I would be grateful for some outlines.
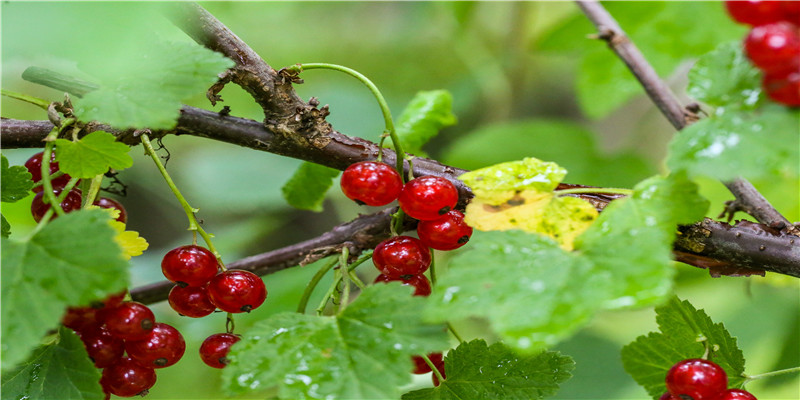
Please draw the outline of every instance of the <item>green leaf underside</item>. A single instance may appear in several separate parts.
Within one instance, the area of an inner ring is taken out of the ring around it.
[[[106,172],[111,168],[118,170],[128,168],[133,165],[133,158],[128,154],[130,147],[116,140],[112,134],[102,131],[95,131],[75,142],[65,139],[56,139],[56,159],[59,163],[59,169],[70,176],[84,179],[88,179]]]
[[[100,210],[81,210],[56,218],[27,241],[2,240],[2,319],[2,368],[10,368],[26,358],[47,331],[56,327],[66,307],[85,304],[128,287],[127,263],[122,257],[120,248],[114,241],[115,232],[108,223],[109,214]]]
[[[550,239],[517,231],[495,232],[475,232],[469,249],[450,260],[448,271],[440,277],[425,313],[430,321],[441,321],[472,317],[487,317],[493,329],[513,347],[520,350],[535,351],[555,344],[570,335],[587,322],[598,310],[649,305],[658,302],[670,291],[672,274],[670,250],[676,224],[692,222],[703,217],[708,202],[698,197],[695,186],[682,173],[665,178],[655,177],[638,184],[633,197],[613,202],[592,226],[575,240],[576,251],[569,253],[562,250]]]
[[[513,197],[517,191],[529,189],[541,192],[549,192],[555,189],[566,174],[566,170],[552,162],[545,162],[535,158],[526,158],[520,161],[513,161],[499,164],[479,170],[468,172],[458,177],[471,188],[475,196],[490,204],[499,205]]]
[[[751,108],[757,106],[761,95],[760,72],[752,65],[743,52],[741,41],[720,44],[716,49],[701,57],[690,71],[687,92],[693,98],[713,106],[736,106],[746,108]]]
[[[540,399],[553,395],[558,391],[560,384],[572,377],[571,372],[574,368],[574,363],[570,357],[561,355],[557,352],[543,352],[536,355],[518,355],[501,343],[497,343],[488,347],[485,341],[477,339],[470,342],[463,343],[446,355],[445,360],[446,379],[438,387],[419,390],[404,394],[402,398],[406,400],[441,399]]]
[[[667,164],[671,170],[686,169],[691,175],[703,175],[727,181],[740,175],[749,179],[768,178],[777,174],[787,173],[798,176],[797,160],[800,159],[800,112],[779,105],[769,104],[756,112],[746,111],[727,110],[694,123],[677,134],[670,144]]]
[[[119,128],[129,128],[172,129],[178,120],[182,99],[204,92],[207,88],[218,80],[218,74],[233,66],[233,61],[217,53],[192,43],[173,42],[169,43],[154,42],[140,52],[131,52],[131,59],[117,62],[116,66],[121,69],[112,74],[107,73],[100,77],[101,88],[91,92],[79,99],[74,99],[76,116],[83,121],[97,120]]]
[[[9,162],[5,155],[0,155],[1,160],[0,181],[0,196],[2,202],[15,202],[28,196],[33,185],[32,176],[25,166],[9,166]]]
[[[4,399],[47,400],[57,399],[62,400],[77,400],[104,399],[104,394],[99,384],[100,372],[89,359],[83,344],[76,334],[67,328],[62,327],[59,332],[60,340],[56,343],[41,346],[34,351],[29,359],[13,370],[2,374],[2,390]]]
[[[281,190],[284,198],[291,206],[300,209],[321,212],[326,193],[333,184],[334,179],[339,175],[340,171],[314,163],[307,162],[303,162],[298,168],[293,175],[284,185]]]
[[[420,91],[408,104],[397,121],[395,130],[403,145],[404,151],[419,156],[426,156],[422,148],[427,142],[438,134],[441,129],[456,124],[457,120],[452,111],[453,96],[446,90]],[[391,143],[390,137],[386,143]]]
[[[3,238],[7,238],[10,236],[11,232],[11,227],[10,225],[4,216],[0,215],[0,225],[2,232],[2,236]]]
[[[223,371],[223,388],[232,394],[277,387],[279,397],[292,399],[307,398],[344,399],[363,398],[400,398],[399,386],[409,383],[412,366],[410,356],[444,350],[448,346],[446,333],[442,325],[423,325],[419,311],[426,299],[411,296],[411,288],[392,283],[367,287],[340,317],[319,317],[293,313],[276,314],[258,323],[246,333],[242,340],[233,347],[229,356],[231,363]]]
[[[671,367],[681,360],[702,357],[705,351],[705,344],[699,339],[706,338],[711,349],[709,359],[720,365],[727,372],[730,388],[737,388],[742,386],[745,360],[735,338],[731,336],[722,323],[714,323],[703,310],[697,310],[687,301],[673,297],[663,306],[656,308],[656,320],[661,332],[654,332],[639,337],[633,342],[624,347],[621,352],[623,365],[626,371],[656,399],[666,391],[664,378]]]

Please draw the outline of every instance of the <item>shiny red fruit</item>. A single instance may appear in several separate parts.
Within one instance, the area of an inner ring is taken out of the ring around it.
[[[667,392],[666,392],[660,396],[659,399],[660,400],[683,400],[679,397],[673,396],[671,393]]]
[[[92,204],[101,208],[108,209],[115,209],[119,211],[119,215],[115,220],[123,223],[127,223],[127,213],[123,205],[117,200],[105,197],[100,197]]]
[[[148,307],[141,303],[129,301],[122,303],[116,307],[108,311],[103,322],[105,323],[110,333],[117,337],[126,340],[142,340],[146,338],[152,330],[155,324],[155,318],[153,313]]]
[[[467,225],[464,220],[464,214],[454,209],[438,219],[430,221],[420,221],[417,228],[417,232],[420,239],[426,246],[438,250],[451,250],[459,248],[468,242],[473,232],[473,228]]]
[[[715,400],[757,400],[757,398],[753,395],[747,391],[739,389],[729,389],[722,392]]]
[[[166,278],[181,285],[196,286],[203,286],[211,280],[217,273],[219,268],[217,259],[212,252],[205,248],[195,245],[186,245],[174,249],[165,254],[161,264],[162,271]]]
[[[183,287],[176,285],[171,290],[168,297],[168,301],[171,307],[178,313],[183,316],[194,318],[198,318],[206,316],[214,312],[216,308],[209,299],[206,287],[199,287],[189,286]]]
[[[40,182],[42,178],[42,166],[43,152],[39,152],[30,157],[24,164],[32,176],[32,179],[34,183]],[[51,183],[54,189],[59,188],[63,188],[71,178],[69,175],[65,174],[52,180]],[[55,162],[55,153],[54,150],[51,154],[50,173],[51,175],[59,170],[59,166],[58,162]],[[41,192],[44,186],[40,185],[32,189],[35,192]]]
[[[179,361],[184,354],[186,345],[184,339],[178,330],[168,324],[162,323],[156,323],[152,330],[146,338],[142,340],[125,342],[125,349],[130,357],[142,365],[154,368],[162,368],[170,366]]]
[[[412,360],[414,363],[415,367],[412,373],[415,374],[423,374],[433,371],[421,356],[413,356]],[[427,355],[433,364],[439,369],[443,370],[444,361],[443,360],[443,353],[432,353]]]
[[[396,170],[387,164],[379,162],[364,161],[350,165],[343,173],[340,182],[341,189],[346,196],[360,204],[364,204],[372,206],[380,206],[388,204],[397,199],[403,186],[402,178]]]
[[[755,26],[779,21],[785,19],[785,16],[781,5],[782,1],[746,0],[739,0],[735,1],[727,0],[725,4],[728,12],[734,20],[741,23]]]
[[[419,240],[415,238],[407,236],[396,236],[383,241],[378,244],[373,252],[372,259],[375,266],[382,273],[391,277],[399,277],[405,275],[420,275],[426,271],[430,265],[431,261],[430,250]]]
[[[379,274],[373,282],[374,283],[386,283],[396,281],[400,282],[406,286],[411,286],[415,288],[413,296],[421,296],[425,297],[431,295],[431,287],[428,278],[423,275],[406,275],[399,277],[391,277],[384,274]]]
[[[676,363],[668,372],[666,378],[666,386],[670,393],[675,396],[679,396],[684,395],[689,396],[694,400],[713,400],[723,391],[727,388],[728,379],[724,370],[717,364],[707,360],[699,359],[689,359]]]
[[[76,189],[72,189],[60,204],[62,210],[67,213],[81,209],[82,193]],[[40,222],[44,215],[52,206],[44,203],[44,192],[38,192],[31,203],[31,212],[33,217],[36,222]],[[62,191],[61,188],[53,190],[55,195],[57,198]],[[55,219],[58,215],[54,213],[51,219]]]
[[[68,307],[62,319],[62,324],[80,334],[84,331],[97,325],[102,323],[108,310],[112,309],[121,303],[127,291],[122,292],[110,295],[101,301],[93,301],[90,306],[82,307]]]
[[[205,339],[200,348],[199,353],[204,363],[214,368],[224,368],[229,362],[227,355],[229,352],[232,345],[240,340],[240,337],[232,334],[224,333],[220,333],[212,335]]]
[[[744,48],[749,59],[758,67],[766,72],[772,72],[787,71],[800,65],[800,35],[796,26],[787,22],[780,22],[758,26],[751,29],[744,42]]]
[[[800,106],[800,72],[795,72],[783,77],[779,75],[771,74],[765,74],[762,83],[763,88],[767,94],[773,101],[794,107]]]
[[[95,325],[94,327],[84,330],[81,334],[81,339],[86,349],[89,356],[97,368],[105,368],[115,363],[122,358],[125,350],[125,342],[121,339],[114,336],[102,325]]]
[[[212,303],[225,312],[235,313],[248,312],[260,306],[266,300],[267,292],[263,280],[259,277],[251,272],[242,270],[228,270],[214,277],[209,283],[207,288],[209,297]]]
[[[154,369],[142,366],[130,358],[126,357],[121,359],[116,363],[104,369],[101,378],[100,383],[104,391],[122,397],[131,397],[137,395],[144,395],[155,384],[157,377]]]
[[[434,220],[439,218],[454,208],[458,201],[458,191],[454,185],[448,180],[440,177],[432,176],[425,176],[411,180],[405,184],[398,198],[399,204],[402,210],[411,217],[420,220]]]

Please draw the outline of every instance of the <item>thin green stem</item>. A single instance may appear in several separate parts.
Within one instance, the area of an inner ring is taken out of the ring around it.
[[[64,172],[59,170],[51,174],[50,175],[50,179],[51,181],[64,175]],[[40,180],[32,185],[32,189],[43,185],[43,180]]]
[[[146,152],[153,160],[160,172],[162,176],[181,205],[189,221],[189,226],[188,230],[198,233],[204,240],[208,248],[216,257],[223,271],[226,270],[220,254],[214,246],[210,236],[200,225],[197,221],[195,213],[200,210],[192,208],[186,199],[181,193],[168,173],[160,159],[156,153],[149,139],[148,135],[143,133],[140,137]]]
[[[341,278],[341,265],[340,268],[334,270],[334,278],[333,282],[326,293],[323,297],[319,305],[316,310],[318,315],[322,315],[328,302],[333,298],[336,302],[336,290],[340,282]]]
[[[347,307],[349,302],[350,294],[350,272],[349,268],[345,268],[341,275],[341,280],[343,287],[342,293],[338,310],[337,315],[341,315]],[[347,266],[347,262],[349,255],[349,249],[346,247],[344,247],[341,255],[339,264]]]
[[[45,213],[40,221],[37,225],[28,236],[27,239],[28,240],[32,237],[44,227],[50,220],[54,213],[52,206]],[[71,178],[71,180],[67,183],[62,191],[56,199],[58,205],[66,198],[66,197],[79,180],[78,178]]]
[[[47,201],[46,202],[51,204],[51,208],[57,215],[62,216],[65,214],[56,198],[50,177],[50,169],[52,153],[54,145],[54,142],[62,129],[67,126],[67,121],[71,124],[75,120],[65,120],[62,128],[54,127],[50,132],[45,139],[46,143],[42,157],[41,172],[44,197]]]
[[[314,290],[318,284],[327,272],[336,265],[340,261],[337,259],[335,259],[330,262],[322,266],[312,278],[308,283],[302,295],[296,311],[299,313],[304,314],[309,300]]]
[[[226,333],[230,334],[234,334],[233,333],[235,329],[235,322],[233,313],[228,312],[226,318]]]
[[[41,108],[47,110],[51,102],[35,97],[3,89],[0,89],[0,93],[5,96],[18,100],[26,102]]]
[[[381,109],[383,116],[386,130],[392,139],[393,144],[396,154],[396,166],[397,170],[403,177],[405,183],[404,164],[405,154],[396,131],[388,104],[375,84],[362,74],[350,68],[339,65],[327,63],[305,63],[287,68],[299,72],[304,70],[317,69],[327,69],[334,70],[346,73],[356,78],[369,88],[375,97]]]
[[[103,175],[104,174],[100,174],[92,178],[88,192],[84,196],[82,207],[85,208],[94,203],[95,199],[99,192],[102,183]]]
[[[431,280],[431,284],[435,285],[437,280],[435,268],[435,256],[434,251],[433,249],[429,249],[430,254],[431,258],[431,262],[429,268],[429,273]]]
[[[459,342],[462,343],[464,342],[464,339],[459,335],[450,322],[446,322],[447,327],[448,329]]]
[[[754,375],[743,375],[745,379],[743,386],[748,383],[755,380],[777,376],[785,374],[794,373],[800,373],[800,366],[794,367],[765,373]]]
[[[633,194],[634,191],[630,189],[618,188],[576,188],[572,189],[569,189],[553,191],[555,195],[560,196],[570,194],[617,194],[629,196]]]
[[[429,358],[427,355],[423,354],[419,356],[426,362],[426,363],[431,369],[432,371],[439,381],[439,382],[443,382],[445,379],[441,374],[438,369],[434,364]]]
[[[347,271],[350,281],[354,283],[359,289],[363,291],[366,287],[366,286],[362,280],[358,277],[354,270],[350,269]]]

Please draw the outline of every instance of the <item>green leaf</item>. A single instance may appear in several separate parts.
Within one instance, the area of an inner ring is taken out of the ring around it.
[[[2,374],[2,390],[4,399],[48,400],[54,399],[65,400],[75,400],[104,399],[104,394],[99,384],[100,370],[95,367],[89,358],[82,342],[75,333],[61,326],[56,343],[41,346],[35,350],[28,360],[13,370]]]
[[[398,119],[396,125],[396,132],[406,152],[420,156],[426,156],[421,147],[438,134],[441,129],[456,124],[457,119],[452,113],[452,96],[447,90],[419,91],[408,104]],[[389,144],[392,139],[388,139]]]
[[[447,354],[444,360],[445,364],[446,378],[438,387],[414,391],[403,395],[402,400],[446,399],[450,400],[473,399],[540,399],[556,394],[560,385],[572,376],[570,372],[574,369],[574,363],[570,357],[561,355],[557,352],[545,352],[534,355],[518,355],[502,343],[498,343],[488,346],[485,341],[479,339],[463,343]]]
[[[100,174],[104,174],[111,168],[118,170],[128,168],[133,165],[132,157],[128,154],[130,147],[121,142],[117,142],[113,135],[104,131],[95,131],[75,142],[65,139],[56,139],[56,159],[59,163],[59,169],[65,173],[75,178],[88,179]]]
[[[283,186],[281,190],[284,198],[290,205],[296,208],[318,212],[322,211],[322,205],[327,191],[333,184],[334,179],[339,175],[340,171],[310,162],[303,162],[290,179]]]
[[[532,351],[556,344],[584,325],[598,310],[651,304],[660,300],[669,292],[672,274],[670,250],[676,224],[689,222],[703,217],[708,203],[697,195],[696,188],[682,173],[665,178],[659,177],[647,180],[637,186],[631,198],[616,201],[609,205],[594,224],[575,241],[575,252],[564,252],[553,240],[517,231],[474,233],[469,249],[451,258],[447,271],[439,278],[424,314],[430,321],[442,321],[472,317],[486,318],[494,331],[511,346],[519,350]]]
[[[2,321],[2,363],[4,368],[11,368],[26,357],[47,331],[56,327],[66,307],[85,304],[126,288],[128,283],[127,263],[122,257],[120,248],[114,241],[115,232],[109,223],[110,215],[102,210],[83,210],[70,213],[55,219],[26,241],[2,240],[1,315]]]
[[[242,393],[277,386],[278,397],[291,399],[310,398],[398,398],[400,394],[398,387],[409,382],[412,368],[411,356],[441,350],[447,347],[446,333],[441,325],[423,325],[419,311],[427,299],[411,296],[411,288],[392,283],[367,287],[351,305],[339,317],[319,317],[293,313],[285,313],[274,315],[258,323],[233,347],[229,356],[231,363],[223,371],[223,387],[231,393]]]
[[[0,196],[2,202],[15,202],[28,196],[33,185],[32,176],[25,166],[9,166],[9,162],[5,155],[0,155],[1,159],[0,180]]]
[[[176,125],[182,100],[202,92],[218,80],[218,74],[233,66],[233,62],[220,54],[204,48],[197,44],[178,42],[155,42],[140,51],[129,51],[130,58],[117,60],[107,68],[114,71],[102,73],[97,77],[101,85],[100,89],[91,92],[79,99],[73,99],[75,106],[75,115],[82,121],[101,121],[118,128],[130,128],[171,129]]]
[[[670,144],[667,164],[671,170],[686,169],[691,175],[704,175],[727,181],[740,175],[749,179],[769,178],[787,172],[795,176],[799,175],[797,161],[800,157],[800,136],[797,131],[800,124],[800,112],[778,105],[770,104],[755,112],[749,111],[723,110],[722,114],[714,115],[697,122],[678,133]]]
[[[526,158],[519,161],[506,162],[463,174],[458,178],[472,189],[476,197],[480,197],[488,203],[498,205],[510,199],[519,191],[530,189],[540,192],[549,192],[555,189],[566,174],[566,170],[555,163],[542,161],[534,158]]]
[[[760,72],[752,65],[743,52],[741,42],[737,41],[722,44],[713,51],[702,56],[689,72],[689,85],[687,91],[690,96],[711,106],[726,106],[730,105],[751,108],[755,107],[759,102],[761,93]]]
[[[711,351],[709,359],[720,365],[727,373],[730,387],[740,387],[744,381],[743,377],[745,360],[735,338],[731,336],[722,323],[714,323],[704,311],[695,309],[688,301],[682,301],[673,296],[664,306],[656,308],[656,320],[661,332],[652,332],[645,336],[641,336],[621,350],[624,369],[656,399],[666,391],[664,378],[671,367],[680,360],[703,357],[707,343]]]
[[[3,238],[7,238],[10,236],[11,232],[11,227],[10,225],[4,216],[0,215],[0,225],[2,229],[2,236]]]

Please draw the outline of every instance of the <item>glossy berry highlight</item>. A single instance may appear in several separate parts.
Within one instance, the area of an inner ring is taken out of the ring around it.
[[[164,257],[161,264],[162,272],[167,279],[180,285],[197,286],[202,286],[209,282],[217,273],[219,268],[217,259],[212,252],[205,248],[195,245],[186,245],[174,249],[168,252]]]
[[[90,358],[97,368],[104,368],[112,365],[122,358],[125,350],[125,342],[121,339],[114,336],[103,326],[99,325],[95,325],[94,327],[83,331],[80,336]]]
[[[746,390],[736,389],[729,389],[722,392],[715,400],[757,400],[757,398]]]
[[[126,340],[142,340],[146,338],[153,329],[155,325],[155,318],[153,313],[146,305],[136,302],[124,302],[109,311],[106,315],[104,321],[110,333],[117,337]]]
[[[260,306],[266,300],[267,292],[263,280],[259,277],[251,272],[242,270],[228,270],[214,277],[209,283],[207,288],[209,297],[212,303],[225,312],[236,313],[248,312]]]
[[[209,299],[206,287],[201,287],[189,286],[183,287],[176,285],[171,290],[168,297],[168,301],[173,310],[183,316],[194,318],[198,318],[206,316],[214,312],[216,307]]]
[[[378,244],[374,250],[372,257],[373,262],[377,269],[383,274],[392,277],[399,277],[405,275],[419,275],[426,271],[430,265],[431,261],[430,250],[418,239],[407,236],[396,236],[383,241]]]
[[[31,173],[33,182],[38,184],[42,179],[42,168],[43,152],[39,152],[30,157],[24,164],[28,171]],[[51,180],[51,183],[54,189],[59,189],[65,187],[68,182],[71,178],[67,173],[57,178]],[[50,174],[52,174],[59,171],[59,166],[58,162],[55,162],[55,151],[51,152]],[[33,188],[33,192],[41,192],[44,186],[40,185]]]
[[[131,397],[137,395],[144,395],[155,384],[157,377],[154,369],[142,366],[129,357],[121,359],[116,363],[104,369],[101,378],[100,383],[104,391],[122,397]]]
[[[727,0],[725,4],[727,11],[734,20],[741,23],[755,26],[779,21],[785,18],[784,11],[780,1],[768,0],[770,1],[760,0],[739,0],[735,1]]]
[[[456,210],[447,213],[438,219],[430,221],[420,221],[417,228],[418,235],[423,244],[431,248],[444,251],[457,249],[468,242],[474,230],[464,222],[464,214]]]
[[[766,72],[795,71],[800,67],[800,35],[796,26],[786,21],[754,27],[745,38],[744,47],[748,58],[758,67]]]
[[[145,339],[136,341],[127,341],[125,344],[125,349],[130,357],[140,364],[152,368],[162,368],[170,366],[179,361],[184,354],[186,345],[184,339],[178,330],[168,324],[162,323],[156,323],[152,330]]]
[[[434,220],[439,218],[454,208],[458,201],[458,192],[456,188],[449,180],[434,176],[424,176],[412,180],[406,183],[401,192],[398,199],[399,204],[403,211],[411,217],[420,220]]]
[[[212,335],[205,339],[200,348],[199,352],[203,362],[211,367],[220,369],[225,367],[229,363],[227,356],[232,345],[240,340],[240,337],[227,333],[221,333]]]
[[[423,275],[405,275],[398,277],[393,277],[383,274],[379,274],[373,282],[374,283],[378,283],[401,282],[402,285],[407,286],[412,286],[415,290],[413,294],[415,296],[421,296],[426,297],[431,294],[431,288],[429,279]]]
[[[666,387],[673,396],[679,396],[684,395],[689,396],[694,400],[713,400],[723,391],[727,388],[728,381],[726,373],[720,366],[713,362],[701,359],[689,359],[676,363],[668,372],[666,378]]]
[[[382,206],[388,204],[397,199],[403,186],[402,178],[396,170],[387,164],[379,162],[364,161],[350,165],[343,173],[340,181],[341,189],[346,196],[360,204],[364,204],[372,206]]]

